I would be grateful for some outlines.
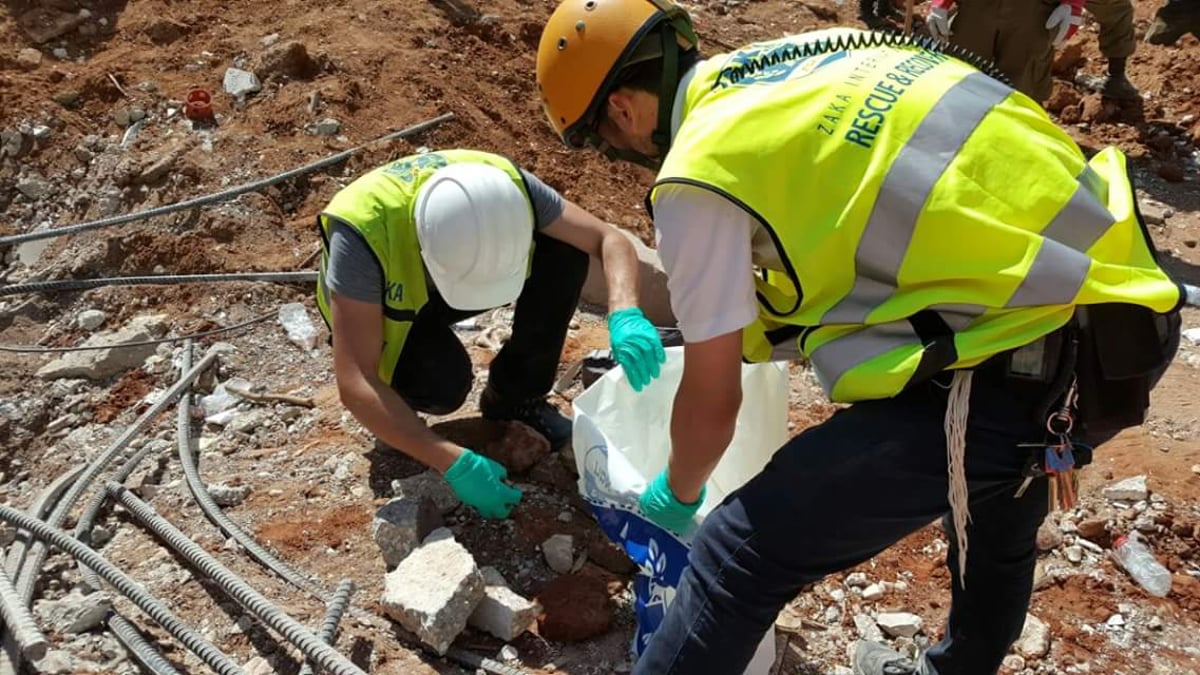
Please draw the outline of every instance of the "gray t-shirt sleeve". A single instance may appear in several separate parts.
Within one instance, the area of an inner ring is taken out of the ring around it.
[[[335,221],[331,229],[329,259],[326,272],[326,284],[335,293],[357,300],[382,304],[384,282],[379,264],[365,240],[348,226]]]
[[[520,169],[529,193],[535,217],[535,228],[539,230],[544,228],[558,219],[563,213],[565,206],[563,197],[555,190],[528,171]]]

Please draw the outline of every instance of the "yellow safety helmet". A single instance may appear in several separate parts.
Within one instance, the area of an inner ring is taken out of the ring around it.
[[[660,122],[656,137],[669,131],[669,119],[678,77],[677,67],[679,54],[696,48],[698,43],[687,11],[667,0],[563,0],[553,12],[542,33],[537,55],[536,80],[544,109],[552,126],[568,146],[579,149],[591,142],[599,144],[594,128],[597,116],[621,70],[627,66],[661,56],[664,60],[664,84],[660,94]],[[646,39],[658,35],[658,40]]]

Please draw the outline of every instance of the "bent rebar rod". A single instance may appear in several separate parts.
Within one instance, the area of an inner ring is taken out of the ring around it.
[[[31,660],[39,660],[45,655],[49,643],[38,627],[30,611],[21,601],[6,572],[0,567],[0,609],[5,623],[25,658]]]
[[[134,518],[166,542],[171,549],[183,557],[215,583],[228,595],[236,600],[264,624],[284,637],[323,669],[336,675],[367,675],[358,666],[318,638],[304,626],[281,610],[225,567],[212,556],[122,485],[109,481],[106,487],[110,495],[120,502]]]
[[[27,530],[40,541],[48,543],[96,570],[104,579],[182,643],[206,664],[222,675],[244,675],[242,669],[218,649],[177,617],[164,604],[99,554],[62,531],[11,507],[0,505],[0,519]]]
[[[334,645],[338,626],[349,602],[349,598],[356,588],[352,580],[347,578],[340,581],[327,608],[318,636],[325,644]],[[297,675],[313,675],[313,662],[307,659]]]

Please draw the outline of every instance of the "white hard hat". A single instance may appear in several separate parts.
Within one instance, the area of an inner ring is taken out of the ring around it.
[[[526,196],[505,171],[487,164],[465,163],[442,167],[426,181],[418,192],[415,213],[417,233],[423,259],[436,288],[449,306],[463,311],[495,308],[516,300],[523,288],[528,266],[534,226],[532,208]]]

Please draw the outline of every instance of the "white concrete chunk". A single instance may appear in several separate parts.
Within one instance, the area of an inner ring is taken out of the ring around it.
[[[468,619],[485,595],[484,581],[471,554],[454,540],[449,530],[441,528],[432,533],[421,546],[406,557],[385,579],[385,588],[381,602],[385,613],[440,655],[444,655],[452,642],[465,627]]]
[[[1139,475],[1118,482],[1104,489],[1103,494],[1105,498],[1111,501],[1119,501],[1138,502],[1148,499],[1148,489],[1145,475]]]
[[[491,567],[483,567],[481,573],[485,582],[485,595],[467,622],[473,627],[486,632],[501,640],[510,641],[523,633],[536,619],[541,610],[540,606],[512,591],[498,571]]]
[[[1015,645],[1016,652],[1026,658],[1041,658],[1049,652],[1050,646],[1050,634],[1048,626],[1032,614],[1027,614],[1022,632]]]
[[[920,631],[923,624],[921,617],[910,613],[900,612],[879,613],[875,620],[877,624],[889,637],[913,637]]]
[[[441,515],[432,499],[425,497],[405,497],[391,500],[377,511],[372,522],[372,538],[379,547],[388,569],[392,569],[407,557],[432,532],[443,525]]]

